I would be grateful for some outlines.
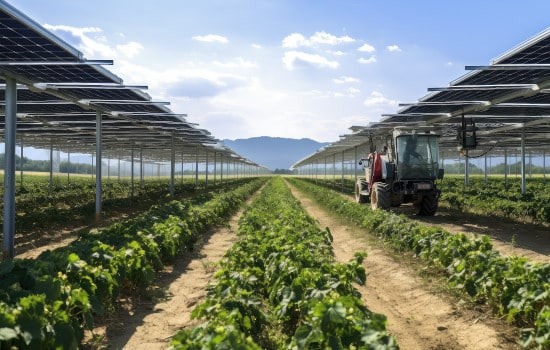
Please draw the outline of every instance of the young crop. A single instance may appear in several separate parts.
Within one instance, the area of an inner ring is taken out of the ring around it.
[[[372,231],[396,250],[410,250],[429,264],[440,269],[449,276],[448,281],[451,286],[460,290],[477,302],[485,302],[494,308],[496,313],[505,317],[510,322],[522,327],[520,339],[521,345],[527,347],[550,348],[550,313],[548,309],[550,302],[550,264],[535,263],[523,258],[501,256],[493,248],[490,240],[487,236],[470,238],[462,234],[452,234],[440,228],[429,228],[387,211],[372,211],[366,207],[343,198],[339,193],[296,179],[291,179],[294,185],[316,198],[318,202],[332,211]]]
[[[239,206],[249,196],[260,187],[265,180],[248,180],[230,187],[227,193],[213,194],[210,200],[196,206],[186,201],[174,201],[164,205],[155,206],[149,211],[124,223],[117,223],[103,230],[93,230],[83,235],[69,246],[43,253],[36,259],[5,261],[0,266],[0,348],[43,349],[61,348],[66,349],[76,349],[83,338],[84,329],[93,329],[93,315],[101,314],[112,307],[123,286],[143,286],[151,283],[157,271],[179,254],[191,248],[196,239],[208,228],[219,223]]]
[[[395,341],[385,330],[386,320],[384,316],[371,313],[363,304],[353,283],[364,284],[366,277],[362,262],[364,255],[359,254],[347,264],[335,263],[332,251],[332,236],[328,229],[320,230],[312,218],[308,216],[280,178],[274,178],[264,189],[261,194],[241,217],[238,234],[243,237],[226,254],[220,264],[220,269],[215,275],[216,283],[210,286],[207,300],[193,311],[193,317],[205,319],[205,323],[196,329],[180,331],[172,340],[173,348],[209,348],[213,338],[212,329],[222,330],[218,325],[225,325],[224,335],[217,336],[216,348],[240,348],[244,349],[267,348],[310,349],[333,348],[373,348],[384,349],[397,348]]]
[[[480,177],[471,177],[469,186],[465,188],[461,177],[446,177],[441,184],[442,192],[441,203],[455,209],[468,211],[472,208],[486,215],[507,217],[516,220],[523,221],[528,220],[543,223],[550,223],[550,193],[543,178],[528,179],[525,196],[521,192],[521,182],[516,178],[508,179],[508,188],[506,188],[503,177],[492,177],[486,182]]]

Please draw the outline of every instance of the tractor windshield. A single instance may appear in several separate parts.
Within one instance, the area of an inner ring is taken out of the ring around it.
[[[399,179],[436,179],[438,174],[438,136],[433,134],[416,134],[412,135],[401,135],[396,138],[397,156],[397,170]]]

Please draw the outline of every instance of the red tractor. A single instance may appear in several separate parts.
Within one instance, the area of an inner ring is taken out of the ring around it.
[[[365,168],[365,178],[358,178],[355,188],[355,198],[358,203],[365,203],[370,201],[372,209],[387,209],[393,206],[398,206],[404,203],[413,203],[419,208],[418,215],[433,216],[436,212],[441,191],[437,189],[435,180],[443,178],[443,169],[439,169],[439,158],[438,135],[428,129],[411,131],[399,128],[395,128],[391,135],[384,135],[373,143],[373,137],[369,138],[371,149],[371,153],[359,162]]]

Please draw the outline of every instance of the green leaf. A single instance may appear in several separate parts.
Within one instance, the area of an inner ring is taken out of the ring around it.
[[[55,336],[54,348],[58,349],[74,349],[78,348],[77,339],[76,339],[74,330],[70,324],[66,323],[59,323],[54,326]]]
[[[38,294],[43,294],[46,296],[46,300],[52,302],[52,301],[60,299],[61,293],[61,283],[58,279],[54,280],[51,276],[43,276],[38,279],[34,288],[34,292]]]
[[[72,253],[67,257],[68,264],[72,264],[80,260],[80,258],[76,253]]]

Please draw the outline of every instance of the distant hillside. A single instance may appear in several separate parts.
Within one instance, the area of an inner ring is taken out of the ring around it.
[[[320,148],[329,143],[321,143],[307,138],[301,139],[297,139],[273,137],[262,136],[245,139],[227,140],[223,140],[224,144],[242,156],[255,162],[272,170],[279,169],[288,169],[297,161],[313,153]]]

